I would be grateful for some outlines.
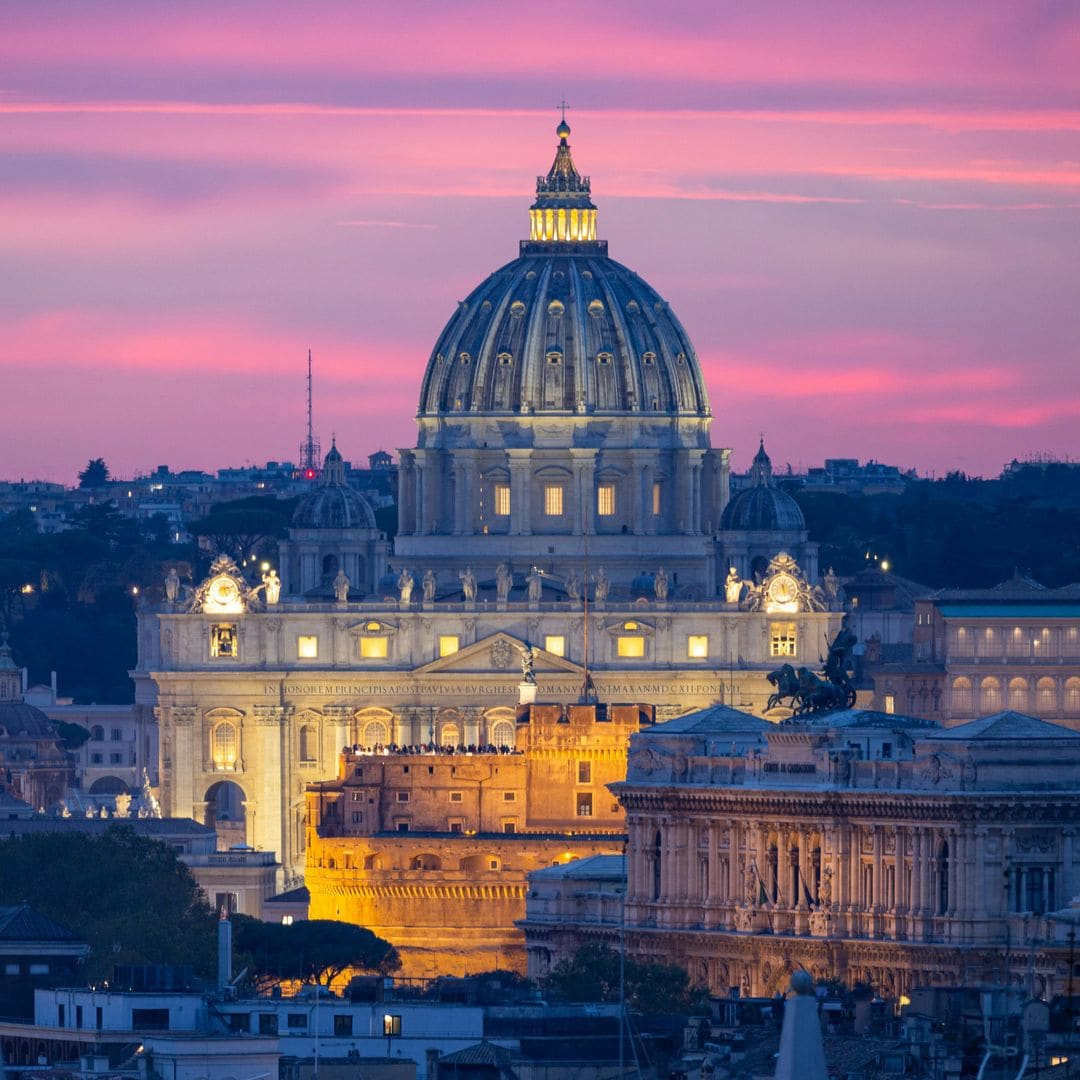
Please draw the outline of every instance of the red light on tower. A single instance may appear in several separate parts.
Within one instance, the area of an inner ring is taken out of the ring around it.
[[[306,469],[304,474],[306,479],[312,480],[316,477],[316,471],[311,468]]]

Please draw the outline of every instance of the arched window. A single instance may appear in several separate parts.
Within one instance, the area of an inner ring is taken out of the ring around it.
[[[507,720],[501,720],[493,725],[490,738],[492,744],[501,747],[513,747],[515,742],[514,735],[514,724]]]
[[[959,677],[953,680],[951,691],[952,701],[952,712],[959,716],[970,716],[974,708],[972,681],[965,677]]]
[[[236,726],[230,721],[221,721],[214,728],[212,734],[212,758],[215,771],[235,771],[238,755],[238,735]]]
[[[301,726],[299,733],[299,757],[302,762],[315,762],[318,758],[318,734],[316,726],[311,723],[306,723]]]
[[[991,714],[1000,711],[1002,707],[1001,685],[999,680],[995,677],[985,677],[980,684],[980,698],[979,709],[984,714]]]
[[[1023,713],[1028,711],[1029,705],[1028,685],[1026,679],[1017,677],[1010,680],[1008,686],[1008,707],[1012,710]]]
[[[1074,677],[1070,677],[1065,684],[1065,701],[1064,703],[1065,711],[1068,715],[1073,716],[1080,714],[1080,678]]]
[[[440,745],[457,747],[460,743],[460,734],[458,726],[453,723],[445,723],[441,725],[439,741]]]
[[[947,842],[942,842],[937,862],[938,886],[938,916],[947,914],[949,907],[949,846]]]
[[[1054,678],[1044,677],[1038,680],[1036,687],[1037,712],[1041,715],[1052,715],[1058,711],[1057,694],[1056,684]]]
[[[389,740],[388,730],[386,724],[380,720],[374,720],[369,722],[364,726],[363,733],[363,744],[369,748],[372,748],[378,745],[384,745],[388,744]]]

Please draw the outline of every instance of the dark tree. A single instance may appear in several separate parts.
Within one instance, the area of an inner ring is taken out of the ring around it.
[[[620,986],[619,953],[604,944],[590,944],[582,947],[574,956],[558,963],[543,981],[545,992],[553,998],[569,1002],[615,1002],[619,1000]],[[659,1015],[684,1013],[696,1011],[704,992],[690,987],[688,973],[678,966],[644,963],[628,957],[624,963],[625,999],[628,1007],[642,1013]]]
[[[217,552],[228,554],[240,562],[246,558],[257,556],[262,546],[285,535],[297,500],[280,500],[270,496],[256,496],[213,505],[207,516],[191,524],[188,529],[192,534],[209,540]]]
[[[136,835],[131,828],[116,824],[97,836],[74,832],[39,833],[0,841],[0,906],[29,902],[35,909],[70,928],[90,943],[92,951],[87,966],[88,979],[108,977],[115,963],[191,964],[202,976],[213,974],[216,954],[216,919],[190,872],[168,845]]]
[[[299,921],[290,925],[268,923],[246,916],[233,916],[235,949],[246,955],[257,982],[264,986],[292,979],[328,985],[345,970],[354,969],[369,972],[389,973],[400,968],[400,959],[394,946],[367,929],[348,923],[330,920]]]
[[[85,468],[78,473],[79,487],[83,489],[103,487],[108,481],[110,477],[109,470],[104,459],[99,457],[90,460]]]

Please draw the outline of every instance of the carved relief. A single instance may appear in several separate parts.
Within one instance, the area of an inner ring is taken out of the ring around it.
[[[490,662],[493,669],[503,670],[511,666],[513,659],[513,648],[508,640],[500,638],[492,644],[489,653]]]

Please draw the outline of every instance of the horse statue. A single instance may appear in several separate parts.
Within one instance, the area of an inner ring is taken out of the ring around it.
[[[798,716],[835,709],[850,708],[855,703],[855,691],[852,686],[833,683],[823,679],[804,667],[800,667],[797,673],[799,685],[799,692],[794,714]]]
[[[785,698],[791,699],[790,706],[795,709],[795,699],[799,696],[800,686],[798,676],[793,666],[789,662],[784,664],[768,674],[767,679],[770,684],[776,688],[767,701],[766,712],[783,704]]]

